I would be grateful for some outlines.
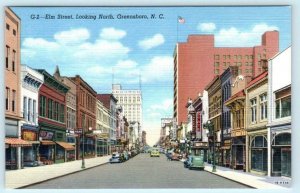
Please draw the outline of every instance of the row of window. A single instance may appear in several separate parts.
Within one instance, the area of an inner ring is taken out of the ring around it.
[[[67,108],[67,128],[76,128],[76,111],[70,108]]]
[[[251,69],[245,69],[245,73],[250,74],[248,73],[252,74],[253,72],[253,70]],[[220,70],[219,69],[215,69],[214,72],[217,76],[218,75],[220,74]],[[238,69],[238,74],[242,74],[243,72],[243,70],[242,69]],[[261,73],[262,72],[262,68],[258,68],[258,73]],[[226,69],[223,69],[224,72]]]
[[[11,69],[14,73],[16,70],[16,63],[15,65],[16,57],[16,50],[13,49],[11,54],[11,49],[7,44],[6,46],[6,69],[9,70],[10,70],[10,65],[9,65],[11,62]]]
[[[116,98],[120,104],[124,103],[128,103],[126,102],[131,103],[132,102],[133,103],[140,102],[140,97],[134,97],[136,96],[130,97],[132,96],[124,97],[120,96],[122,97],[116,96]]]
[[[239,67],[243,66],[243,63],[241,62],[235,62],[234,61],[233,66],[237,66]],[[223,67],[227,67],[231,66],[231,63],[229,62],[223,62]],[[253,62],[245,62],[244,65],[247,66],[253,66]],[[215,62],[214,65],[215,67],[219,67],[220,66],[220,62]],[[261,66],[261,62],[259,62],[260,67]]]
[[[65,123],[65,116],[64,118],[65,112],[65,106],[62,104],[58,103],[58,102],[46,97],[42,95],[40,95],[39,102],[40,106],[39,107],[39,115],[53,120],[58,121],[62,123]]]
[[[223,56],[223,60],[229,60],[233,58],[235,60],[241,60],[243,59],[252,61],[254,59],[254,55],[243,55],[245,56],[239,55],[232,55],[228,54],[226,55],[222,55]],[[258,60],[263,59],[261,58],[266,59],[266,49],[264,49],[263,52],[263,54],[257,54],[257,56]],[[215,54],[217,55],[214,55],[214,59],[216,60],[220,60],[220,56],[219,54]]]
[[[23,117],[27,122],[31,122],[36,123],[37,114],[36,110],[37,108],[36,104],[36,100],[32,99],[28,97],[23,97]]]
[[[10,27],[11,28],[9,24],[6,23],[6,30],[10,31]],[[16,30],[14,28],[12,31],[14,36],[16,36]]]
[[[16,97],[17,95],[16,90],[12,89],[12,90],[8,87],[6,87],[6,111],[9,111],[16,112]]]
[[[87,93],[82,89],[80,89],[80,93],[79,98],[78,100],[80,101],[80,105],[82,105],[82,106],[87,108],[89,110],[93,112],[95,112],[96,101],[93,96],[88,93]]]

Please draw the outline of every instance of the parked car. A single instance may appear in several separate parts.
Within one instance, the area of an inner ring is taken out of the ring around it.
[[[180,159],[180,154],[173,152],[171,157],[171,161],[175,161],[173,160],[178,161],[182,158],[182,155]]]
[[[150,153],[150,157],[160,157],[160,153],[158,148],[153,148]]]
[[[122,161],[121,155],[119,153],[115,152],[116,153],[113,153],[111,158],[109,160],[110,163],[121,163]]]
[[[167,158],[167,160],[172,160],[172,156],[173,152],[172,150],[167,150],[165,154]]]
[[[191,156],[191,161],[188,168],[190,169],[194,169],[195,168],[203,170],[204,168],[204,163],[203,156]]]
[[[192,156],[188,156],[187,158],[183,163],[185,168],[189,168],[191,164],[191,160]]]

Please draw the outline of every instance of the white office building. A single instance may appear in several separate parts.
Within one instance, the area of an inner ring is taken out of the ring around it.
[[[119,84],[113,84],[112,87],[112,93],[114,97],[118,100],[117,105],[118,105],[122,106],[123,110],[123,114],[127,119],[129,123],[132,122],[136,122],[140,123],[141,126],[142,124],[142,94],[141,90],[137,89],[133,90],[128,90],[122,89],[121,85]]]

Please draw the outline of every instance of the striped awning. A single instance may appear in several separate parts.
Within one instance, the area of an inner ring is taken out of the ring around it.
[[[72,145],[66,142],[60,142],[56,141],[57,144],[67,150],[75,150],[75,147]]]
[[[11,147],[27,147],[32,146],[32,144],[24,140],[17,138],[5,138],[5,144],[10,146]]]

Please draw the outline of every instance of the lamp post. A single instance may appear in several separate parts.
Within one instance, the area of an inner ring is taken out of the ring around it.
[[[204,123],[204,129],[205,127],[208,131],[207,130],[207,134],[209,134],[209,136],[213,136],[213,153],[212,157],[213,159],[212,168],[212,172],[216,172],[215,157],[215,141],[214,126],[213,124],[209,119],[205,125]]]
[[[84,142],[84,137],[85,133],[83,128],[82,130],[82,164],[81,168],[84,169],[85,167],[84,153],[84,146],[85,140]]]

